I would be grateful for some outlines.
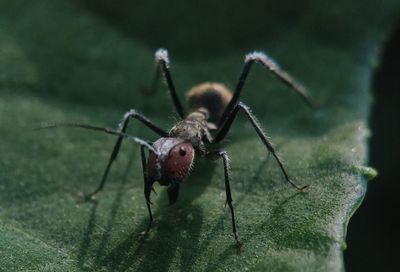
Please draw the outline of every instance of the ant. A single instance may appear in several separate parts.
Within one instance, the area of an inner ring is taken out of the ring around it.
[[[228,133],[235,118],[240,111],[244,113],[254,128],[262,142],[275,159],[287,182],[300,191],[309,186],[299,186],[292,182],[272,144],[261,128],[256,118],[247,106],[239,100],[240,95],[253,63],[259,63],[296,92],[310,107],[315,108],[305,88],[297,82],[264,53],[255,51],[246,55],[243,67],[237,84],[233,93],[222,83],[208,82],[194,86],[188,93],[188,100],[191,112],[187,114],[179,99],[170,72],[168,51],[164,49],[158,49],[155,54],[157,68],[153,84],[154,88],[161,72],[164,78],[177,113],[181,119],[168,132],[155,124],[143,115],[133,109],[125,113],[121,122],[116,130],[89,125],[73,123],[50,123],[44,124],[37,129],[64,127],[75,127],[101,131],[118,136],[102,178],[96,190],[84,196],[84,200],[89,200],[95,195],[102,190],[106,181],[111,165],[117,157],[123,138],[141,144],[141,157],[144,180],[144,193],[149,215],[149,221],[145,234],[149,233],[153,220],[150,197],[155,181],[164,186],[168,186],[167,193],[170,205],[174,204],[178,197],[180,184],[188,174],[192,168],[195,155],[212,160],[222,159],[224,170],[226,197],[226,203],[230,208],[233,232],[237,244],[241,249],[242,245],[236,227],[230,183],[229,164],[230,158],[225,150],[210,150],[209,146],[220,142]],[[130,119],[136,119],[145,125],[161,137],[153,143],[126,134]],[[150,151],[146,159],[146,147]]]

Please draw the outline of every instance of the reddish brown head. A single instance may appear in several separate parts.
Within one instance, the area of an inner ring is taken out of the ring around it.
[[[157,153],[157,155],[152,152],[149,157],[148,162],[147,173],[153,180],[158,181],[162,185],[168,185],[174,182],[181,182],[191,169],[194,159],[195,151],[192,145],[188,142],[182,139],[176,138],[159,138],[153,145],[153,147]]]

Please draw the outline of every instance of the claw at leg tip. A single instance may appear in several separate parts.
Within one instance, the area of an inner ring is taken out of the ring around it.
[[[309,184],[302,186],[297,189],[302,192],[307,192],[310,186]]]

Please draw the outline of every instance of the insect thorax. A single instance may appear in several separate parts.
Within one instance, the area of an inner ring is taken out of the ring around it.
[[[203,144],[202,141],[204,137],[209,137],[210,134],[208,130],[210,127],[210,123],[207,122],[209,115],[208,110],[204,108],[200,108],[195,111],[191,113],[183,120],[179,122],[171,129],[169,133],[169,137],[173,137],[180,138],[186,140],[192,144],[194,148],[199,148]]]

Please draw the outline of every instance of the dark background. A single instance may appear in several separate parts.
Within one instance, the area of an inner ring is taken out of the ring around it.
[[[370,126],[373,134],[370,141],[369,164],[378,170],[379,176],[369,183],[367,193],[363,203],[350,221],[347,236],[347,249],[345,253],[345,262],[347,271],[399,271],[399,236],[400,226],[399,221],[400,167],[399,163],[400,159],[400,81],[399,73],[400,69],[400,24],[383,49],[380,63],[374,76],[373,89],[375,98],[370,120]]]

